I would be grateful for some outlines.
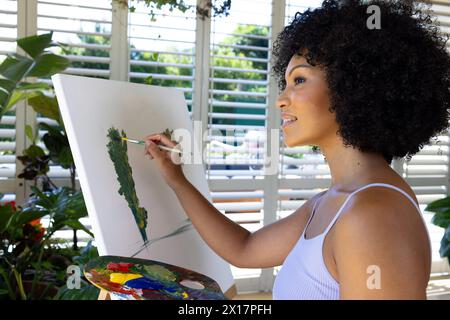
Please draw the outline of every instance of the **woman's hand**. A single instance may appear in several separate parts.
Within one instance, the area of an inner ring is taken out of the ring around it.
[[[171,148],[176,148],[177,142],[171,140],[163,134],[152,134],[144,138],[145,144],[145,155],[149,155],[150,159],[154,159],[154,160],[167,184],[173,189],[188,181],[185,177],[181,167],[179,154],[174,152],[162,150],[157,145],[162,145]]]

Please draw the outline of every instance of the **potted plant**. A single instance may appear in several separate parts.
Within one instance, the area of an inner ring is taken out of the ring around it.
[[[93,237],[92,233],[78,220],[87,215],[83,197],[80,191],[74,192],[69,188],[65,187],[56,189],[50,192],[43,192],[32,186],[34,194],[23,206],[16,207],[15,203],[8,203],[0,207],[0,295],[6,295],[11,299],[37,299],[53,297],[60,286],[64,284],[64,276],[67,268],[72,262],[71,257],[63,254],[52,237],[56,232],[67,226],[85,231]],[[49,224],[45,229],[39,220],[44,217],[49,217]]]
[[[0,65],[0,118],[12,109],[19,101],[24,100],[37,112],[56,121],[56,125],[40,124],[40,128],[48,130],[42,138],[47,152],[37,145],[38,127],[35,133],[29,125],[25,129],[25,133],[32,143],[18,158],[25,165],[18,177],[35,181],[29,200],[18,208],[13,201],[0,207],[0,298],[19,299],[34,299],[53,298],[60,288],[64,287],[67,267],[75,262],[83,254],[77,247],[76,230],[82,230],[93,236],[91,232],[81,223],[79,219],[88,216],[82,193],[75,188],[75,167],[57,102],[50,84],[28,81],[36,77],[45,78],[62,71],[68,67],[69,61],[65,58],[54,54],[46,49],[59,44],[52,42],[52,33],[19,39],[16,44],[25,51],[28,55],[10,54]],[[50,161],[70,170],[71,176],[71,187],[56,188],[47,175]],[[61,247],[60,240],[54,237],[55,232],[67,227],[74,230],[74,248]],[[48,217],[49,224],[45,229],[39,220],[44,217]],[[89,244],[90,252],[95,249]],[[43,181],[40,187],[37,181]]]

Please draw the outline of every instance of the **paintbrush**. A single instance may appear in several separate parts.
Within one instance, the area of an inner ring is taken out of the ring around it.
[[[141,140],[136,140],[130,139],[123,137],[120,138],[123,140],[132,143],[144,145],[145,143],[145,141]],[[180,150],[175,148],[171,148],[156,144],[161,149],[173,152],[180,153],[181,155],[182,151]]]

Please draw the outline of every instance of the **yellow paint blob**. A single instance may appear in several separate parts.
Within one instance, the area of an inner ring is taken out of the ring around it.
[[[183,297],[183,298],[187,298],[190,296],[185,292],[182,293]]]
[[[123,284],[128,281],[131,280],[142,277],[143,276],[139,274],[121,273],[111,273],[110,276],[110,281],[114,283]]]

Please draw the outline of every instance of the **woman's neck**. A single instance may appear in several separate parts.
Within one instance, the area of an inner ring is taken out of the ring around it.
[[[381,154],[369,152],[362,152],[355,148],[351,147],[346,147],[341,143],[336,143],[332,144],[319,146],[325,157],[330,168],[331,176],[331,184],[330,189],[345,190],[352,190],[364,183],[369,179],[377,176],[377,174],[386,173],[393,170]]]

